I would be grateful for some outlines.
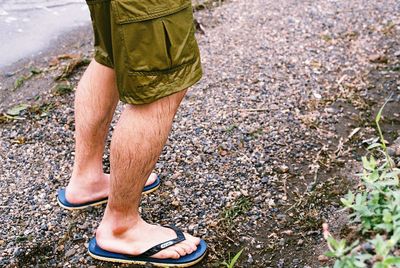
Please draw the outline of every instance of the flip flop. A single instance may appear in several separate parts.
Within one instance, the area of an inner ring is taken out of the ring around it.
[[[160,267],[188,267],[194,265],[199,262],[203,259],[206,253],[207,249],[207,245],[205,241],[201,240],[199,245],[197,246],[197,250],[188,255],[183,256],[178,259],[161,259],[149,257],[164,249],[174,245],[184,240],[185,240],[185,236],[180,230],[173,226],[164,226],[172,229],[176,232],[177,238],[164,242],[151,248],[140,255],[135,256],[126,254],[116,253],[104,250],[98,246],[96,242],[96,238],[92,238],[89,242],[88,252],[90,256],[96,259],[110,262],[130,264],[145,265],[149,263],[155,266]]]
[[[58,191],[57,198],[58,204],[62,207],[69,210],[76,210],[83,209],[89,207],[100,205],[104,203],[107,203],[108,199],[108,197],[84,203],[78,204],[74,204],[69,202],[66,198],[66,192],[65,188],[63,188]],[[160,180],[158,176],[157,175],[157,179],[151,184],[144,187],[142,194],[148,194],[156,190],[160,185]]]

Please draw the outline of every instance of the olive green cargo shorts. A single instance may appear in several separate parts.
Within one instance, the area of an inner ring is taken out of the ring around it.
[[[95,39],[95,60],[101,64],[113,68],[116,73],[116,80],[121,102],[133,104],[140,104],[149,103],[161,98],[185,89],[197,82],[201,77],[202,73],[199,50],[194,34],[195,30],[191,0],[86,0],[90,10]]]

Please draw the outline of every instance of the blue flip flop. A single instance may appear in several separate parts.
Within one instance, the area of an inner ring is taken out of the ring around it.
[[[149,257],[164,249],[179,243],[185,239],[184,234],[180,230],[173,226],[164,226],[174,230],[177,236],[177,238],[167,241],[153,247],[141,254],[136,256],[124,254],[116,253],[104,250],[98,246],[95,238],[93,238],[89,241],[89,245],[88,250],[89,255],[96,259],[110,262],[130,264],[145,265],[149,263],[155,266],[160,267],[188,267],[194,265],[202,260],[206,254],[207,250],[207,245],[205,241],[201,240],[199,245],[197,246],[197,250],[188,255],[183,256],[178,259],[161,259]]]
[[[101,199],[88,202],[79,204],[74,204],[69,202],[66,198],[66,192],[65,188],[63,188],[58,191],[57,198],[58,204],[62,207],[69,210],[77,210],[99,205],[105,203],[107,203],[108,199],[108,197]],[[144,187],[142,194],[148,194],[156,190],[160,185],[160,180],[158,176],[157,175],[157,179],[151,184]]]

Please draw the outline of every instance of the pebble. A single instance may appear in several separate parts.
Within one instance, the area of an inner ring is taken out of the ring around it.
[[[65,257],[68,258],[74,255],[76,251],[75,249],[69,249],[67,252],[66,250]]]
[[[172,203],[172,205],[176,207],[180,206],[180,201],[178,200],[174,200]]]
[[[370,55],[368,59],[369,59],[370,62],[375,63],[386,63],[388,62],[388,58],[385,56],[381,54],[373,54],[375,55]]]
[[[254,263],[254,260],[251,254],[250,253],[248,254],[247,263],[252,264]]]
[[[322,262],[326,262],[330,260],[329,259],[327,256],[323,255],[319,255],[318,257],[318,261]]]
[[[279,171],[282,173],[287,173],[289,171],[289,167],[286,165],[283,165],[279,166]]]
[[[168,180],[169,181],[165,181],[163,184],[168,187],[169,187],[173,186],[173,183],[172,182]]]

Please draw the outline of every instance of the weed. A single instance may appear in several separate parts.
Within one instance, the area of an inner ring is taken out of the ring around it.
[[[238,217],[240,215],[242,215],[249,210],[251,206],[251,202],[247,197],[243,196],[240,196],[231,207],[225,209],[222,213],[223,220],[229,225],[231,225],[234,219]]]
[[[233,124],[231,125],[226,128],[226,132],[230,134],[231,133],[237,128],[238,128],[237,125]]]
[[[332,41],[333,38],[328,34],[323,34],[322,36],[321,34],[321,39],[325,41],[325,42],[329,42]]]
[[[228,268],[234,268],[235,265],[242,253],[244,249],[245,248],[241,249],[231,260],[230,254],[229,253],[228,261],[223,261],[221,264]]]
[[[351,222],[357,224],[362,235],[360,239],[363,243],[356,241],[349,245],[346,240],[335,240],[329,233],[325,226],[324,234],[330,251],[325,254],[328,256],[336,259],[334,267],[368,267],[381,268],[400,267],[400,257],[398,256],[400,236],[400,194],[399,179],[400,169],[396,168],[387,151],[386,143],[379,123],[381,119],[383,109],[388,101],[387,100],[378,113],[375,120],[377,131],[379,136],[368,148],[371,155],[362,157],[363,171],[360,175],[361,179],[361,186],[356,193],[349,191],[346,197],[341,199],[342,205],[351,212],[349,216]]]
[[[14,82],[14,90],[15,90],[22,86],[24,83],[26,79],[26,77],[25,76],[21,76],[17,78]]]
[[[10,116],[17,116],[23,111],[29,108],[30,106],[27,104],[21,103],[23,104],[19,104],[14,106],[6,111],[6,114]]]
[[[15,80],[14,83],[14,90],[18,89],[20,87],[28,80],[34,76],[39,74],[42,73],[42,70],[41,70],[36,67],[31,67],[29,71],[29,74],[25,76],[26,75],[22,75]]]
[[[58,83],[53,89],[53,91],[56,95],[61,96],[69,93],[73,91],[73,86],[67,81],[68,82]]]

